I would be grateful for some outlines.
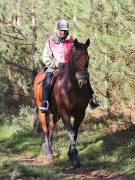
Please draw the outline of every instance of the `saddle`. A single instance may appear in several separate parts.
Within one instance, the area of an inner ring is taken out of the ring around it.
[[[42,71],[38,72],[37,76],[35,77],[34,84],[34,95],[35,101],[38,107],[39,106],[40,106],[42,99],[42,85],[43,81],[46,77],[46,72],[44,70],[40,70]],[[54,69],[53,76],[51,84],[51,88],[53,87],[54,83],[56,80],[60,72],[60,70],[58,69],[56,70],[55,71]]]
[[[39,85],[46,77],[46,72],[43,70],[42,70],[38,73],[38,77],[37,84]],[[53,85],[58,76],[60,72],[60,69],[55,69],[57,70],[54,70],[53,74],[53,78],[51,84]]]

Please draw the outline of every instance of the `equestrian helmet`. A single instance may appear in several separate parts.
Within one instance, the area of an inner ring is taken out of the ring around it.
[[[62,20],[57,21],[56,25],[56,29],[61,30],[68,30],[68,26],[69,26],[67,21],[62,19]]]

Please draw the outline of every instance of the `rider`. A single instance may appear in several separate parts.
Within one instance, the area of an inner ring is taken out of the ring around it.
[[[60,66],[65,64],[68,60],[68,56],[72,48],[74,43],[74,39],[69,35],[68,23],[66,20],[62,19],[58,21],[57,20],[55,30],[52,36],[50,36],[45,44],[45,45],[42,56],[42,60],[45,65],[46,69],[46,77],[44,81],[43,79],[42,94],[42,102],[40,107],[38,108],[43,112],[44,112],[48,109],[49,105],[48,98],[51,87],[51,82],[53,77],[53,73],[55,69],[61,68]],[[99,102],[98,101],[91,98],[89,102],[90,105],[92,109],[93,109],[99,106]],[[91,85],[90,87],[90,91],[92,91],[94,95],[94,91],[93,91]]]

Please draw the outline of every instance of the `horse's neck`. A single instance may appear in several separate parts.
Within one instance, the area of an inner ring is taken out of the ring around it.
[[[75,75],[76,70],[72,61],[69,61],[66,66],[64,70],[65,71],[64,74],[66,74],[68,78],[73,79]]]

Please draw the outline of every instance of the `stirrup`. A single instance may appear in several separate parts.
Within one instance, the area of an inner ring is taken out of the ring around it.
[[[49,102],[46,100],[45,99],[42,103],[42,105],[37,108],[44,112],[48,110],[49,106]]]

